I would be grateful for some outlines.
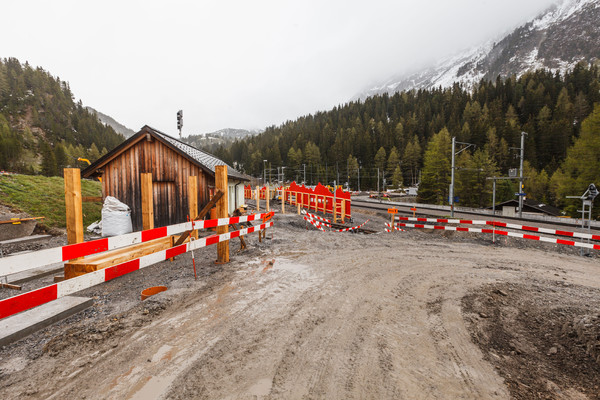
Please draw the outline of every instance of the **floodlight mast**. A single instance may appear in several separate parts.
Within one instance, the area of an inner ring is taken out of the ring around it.
[[[181,138],[182,140],[182,136],[183,118],[183,111],[181,110],[180,109],[177,113],[177,127],[179,131],[180,140]]]

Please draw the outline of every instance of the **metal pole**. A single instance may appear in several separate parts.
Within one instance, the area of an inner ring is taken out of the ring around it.
[[[360,194],[360,171],[361,167],[359,163],[358,174],[358,191]]]
[[[454,217],[454,193],[455,171],[455,152],[456,138],[452,136],[452,156],[451,177],[451,182],[450,186],[449,195],[450,199],[449,199],[451,210],[451,217]]]
[[[520,165],[519,188],[519,218],[522,218],[523,200],[523,171],[524,149],[524,138],[527,133],[525,132],[521,132],[521,137],[520,160]]]
[[[380,194],[379,177],[379,168],[377,168],[377,188],[378,198]]]
[[[263,160],[263,182],[266,187],[266,164],[267,160]]]
[[[306,164],[303,164],[303,184],[306,184]]]
[[[493,216],[492,221],[495,222],[495,215],[496,189],[496,180],[494,177],[493,182]],[[493,226],[493,243],[495,243],[495,223]]]

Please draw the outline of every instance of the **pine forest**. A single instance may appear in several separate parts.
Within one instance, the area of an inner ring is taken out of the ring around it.
[[[496,176],[508,176],[509,169],[518,168],[521,132],[525,132],[524,190],[528,198],[562,208],[567,214],[576,215],[579,202],[564,198],[569,195],[581,195],[590,183],[600,183],[600,84],[598,66],[581,63],[564,74],[541,70],[529,72],[519,77],[498,78],[494,81],[482,81],[471,91],[458,84],[448,87],[380,95],[338,106],[327,112],[320,112],[267,128],[264,133],[215,150],[218,156],[253,176],[262,176],[265,170],[272,176],[282,172],[287,179],[306,180],[306,184],[327,183],[348,183],[351,189],[374,190],[377,185],[396,188],[419,185],[419,202],[447,205],[451,171],[451,138],[474,145],[457,155],[455,192],[461,206],[486,207],[492,204],[492,181],[485,178]],[[518,189],[517,181],[498,181],[496,201],[510,200]]]

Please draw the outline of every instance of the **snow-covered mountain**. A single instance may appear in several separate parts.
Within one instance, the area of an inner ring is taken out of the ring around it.
[[[187,137],[183,138],[183,141],[195,147],[207,150],[208,151],[214,151],[217,147],[222,145],[224,146],[233,142],[237,139],[242,139],[247,137],[256,135],[262,132],[258,130],[250,130],[229,128],[225,128],[214,132],[204,133],[197,135],[190,135]]]
[[[515,74],[520,75],[529,70],[543,68],[561,72],[571,68],[580,61],[597,62],[600,58],[600,0],[565,0],[515,30],[498,41],[485,43],[480,46],[440,61],[436,66],[411,75],[395,76],[355,96],[354,99],[363,99],[372,95],[414,89],[451,86],[455,82],[459,82],[470,88],[482,79],[495,80],[498,75],[505,77]]]

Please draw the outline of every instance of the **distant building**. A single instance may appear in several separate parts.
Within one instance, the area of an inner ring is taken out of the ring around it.
[[[524,199],[523,204],[523,212],[528,213],[532,213],[543,214],[553,216],[561,216],[563,215],[560,209],[532,199]],[[507,216],[515,216],[518,208],[519,204],[518,200],[514,199],[510,200],[496,204],[496,210],[502,210],[502,215]],[[492,209],[494,207],[488,207],[488,209]]]
[[[84,178],[102,177],[102,197],[113,196],[129,206],[132,210],[133,230],[142,230],[141,195],[141,173],[152,173],[153,182],[154,222],[155,227],[165,226],[186,221],[189,213],[188,198],[188,176],[198,176],[198,199],[199,209],[209,201],[214,188],[215,166],[227,164],[214,156],[191,146],[148,126],[144,126],[141,130],[92,164],[81,173]],[[244,203],[244,182],[250,181],[249,177],[228,166],[228,200],[230,213]]]

